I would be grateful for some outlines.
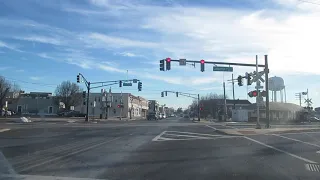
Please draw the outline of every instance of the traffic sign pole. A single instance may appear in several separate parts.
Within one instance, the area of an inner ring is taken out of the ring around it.
[[[266,97],[266,122],[267,120],[266,128],[270,128],[270,115],[269,100],[269,85],[268,80],[269,80],[268,76],[269,74],[268,59],[268,55],[265,55],[265,70],[264,68],[265,73],[265,77],[266,81],[265,81]]]

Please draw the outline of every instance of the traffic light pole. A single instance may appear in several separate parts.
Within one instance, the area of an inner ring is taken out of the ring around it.
[[[198,93],[198,121],[200,121],[200,95]]]
[[[93,89],[109,86],[117,84],[124,82],[137,82],[141,83],[140,80],[135,79],[125,80],[106,81],[102,82],[94,82],[92,83],[86,80],[86,79],[80,72],[78,76],[81,76],[84,81],[87,88],[87,94],[86,111],[86,117],[85,121],[88,122],[89,120],[89,102],[90,90]],[[90,86],[93,84],[101,84],[103,85],[92,87]],[[141,90],[139,86],[139,91]]]

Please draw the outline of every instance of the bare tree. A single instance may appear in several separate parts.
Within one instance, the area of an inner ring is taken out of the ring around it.
[[[223,109],[224,97],[223,95],[219,95],[214,93],[211,93],[200,97],[200,103],[199,101],[200,107],[198,107],[198,105],[197,101],[193,101],[191,105],[190,104],[189,108],[193,113],[195,117],[196,115],[198,108],[202,107],[202,110],[200,114],[201,118],[206,118],[210,116],[214,118],[217,118],[218,115],[222,113]]]
[[[69,81],[64,81],[59,85],[57,86],[55,91],[56,97],[56,102],[58,105],[61,101],[62,102],[65,104],[65,108],[69,110],[71,106],[76,106],[82,103],[82,89],[75,83],[73,83]]]
[[[2,76],[0,76],[0,110],[1,114],[0,115],[2,115],[2,111],[5,105],[9,92],[12,92],[14,97],[15,93],[19,93],[21,91],[20,87],[16,84],[13,84],[11,83]],[[18,99],[18,97],[14,98],[16,99]],[[13,97],[11,97],[12,98],[13,100]]]

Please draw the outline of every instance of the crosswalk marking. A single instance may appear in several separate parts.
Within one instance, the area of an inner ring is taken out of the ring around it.
[[[306,170],[314,172],[320,172],[320,166],[317,164],[305,164],[305,166]]]

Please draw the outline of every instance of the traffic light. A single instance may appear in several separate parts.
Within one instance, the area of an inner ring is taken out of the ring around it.
[[[243,77],[239,75],[237,79],[238,80],[238,84],[239,86],[243,86],[242,78]]]
[[[251,91],[248,93],[249,97],[257,97],[258,95],[258,91],[254,90],[255,91]]]
[[[262,92],[261,90],[261,95],[262,97],[266,97],[267,93],[264,89]]]
[[[170,70],[171,68],[171,58],[166,58],[166,70]]]
[[[80,75],[77,75],[77,83],[80,83]]]
[[[164,66],[164,60],[160,60],[160,71],[165,71]]]
[[[83,91],[83,95],[82,93],[84,100],[86,97],[86,91]]]
[[[202,60],[200,60],[200,67],[202,68],[200,68],[202,73],[203,71],[204,73],[205,67],[205,62],[202,58]]]
[[[122,81],[119,81],[119,87],[122,87]]]
[[[200,107],[200,111],[203,111],[203,107]]]
[[[161,92],[161,97],[164,97],[164,92]]]
[[[142,89],[142,82],[139,82],[138,85],[138,91],[141,91]]]
[[[251,74],[247,74],[247,85],[251,85],[252,83],[252,75]]]
[[[167,91],[165,91],[165,96],[167,96]]]
[[[176,97],[178,97],[178,92],[176,92]]]

